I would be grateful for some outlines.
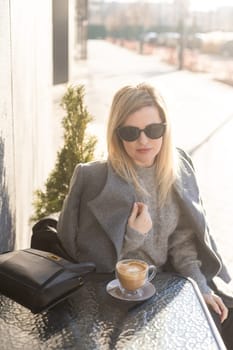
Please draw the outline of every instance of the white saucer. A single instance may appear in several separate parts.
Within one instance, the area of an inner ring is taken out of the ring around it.
[[[144,286],[140,289],[140,295],[135,294],[137,295],[128,296],[130,295],[125,296],[121,291],[119,286],[119,282],[118,279],[114,279],[108,283],[106,287],[106,291],[112,296],[118,299],[130,301],[140,301],[145,300],[151,297],[155,294],[156,289],[155,289],[154,285],[149,282],[146,282]]]

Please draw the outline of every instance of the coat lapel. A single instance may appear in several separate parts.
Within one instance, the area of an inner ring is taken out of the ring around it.
[[[126,227],[129,215],[130,215],[135,198],[133,187],[134,186],[130,185],[119,176],[114,171],[110,165],[108,165],[107,179],[104,187],[99,195],[88,203],[89,207],[104,230],[109,237],[115,247],[117,253],[117,257],[119,257],[123,243]]]
[[[200,195],[199,189],[194,172],[190,165],[184,160],[183,163],[183,168],[181,174],[179,178],[176,182],[174,186],[175,192],[176,192],[183,211],[187,214],[190,219],[193,226],[198,237],[201,241],[205,240],[208,245],[210,245],[210,242],[208,232],[207,221],[206,223],[205,213]]]

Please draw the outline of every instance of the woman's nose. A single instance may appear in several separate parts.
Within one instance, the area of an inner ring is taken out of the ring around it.
[[[142,144],[147,144],[148,142],[148,138],[144,132],[145,131],[141,131],[139,136],[138,141]]]

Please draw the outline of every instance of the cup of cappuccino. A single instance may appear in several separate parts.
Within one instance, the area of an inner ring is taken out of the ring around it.
[[[140,289],[144,286],[146,282],[150,282],[154,278],[156,274],[156,267],[153,265],[149,265],[144,261],[137,259],[125,259],[117,262],[116,267],[116,276],[119,282],[119,286],[122,293],[127,295],[131,295],[140,294]]]

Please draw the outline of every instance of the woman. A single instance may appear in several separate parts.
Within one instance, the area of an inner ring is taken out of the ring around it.
[[[171,129],[164,102],[158,92],[145,83],[135,87],[125,86],[114,95],[109,118],[107,135],[108,147],[108,160],[103,162],[95,162],[77,165],[72,178],[69,192],[60,215],[58,226],[58,235],[64,247],[71,256],[78,261],[95,261],[98,272],[112,272],[118,259],[134,257],[142,259],[157,266],[162,270],[166,269],[169,263],[170,268],[184,275],[193,278],[197,283],[207,304],[218,316],[219,323],[226,324],[228,317],[228,308],[220,297],[213,292],[213,278],[218,275],[226,282],[230,282],[230,277],[217,252],[216,247],[209,233],[191,160],[184,151],[175,149],[172,143]],[[228,295],[228,307],[233,307],[233,300]]]

